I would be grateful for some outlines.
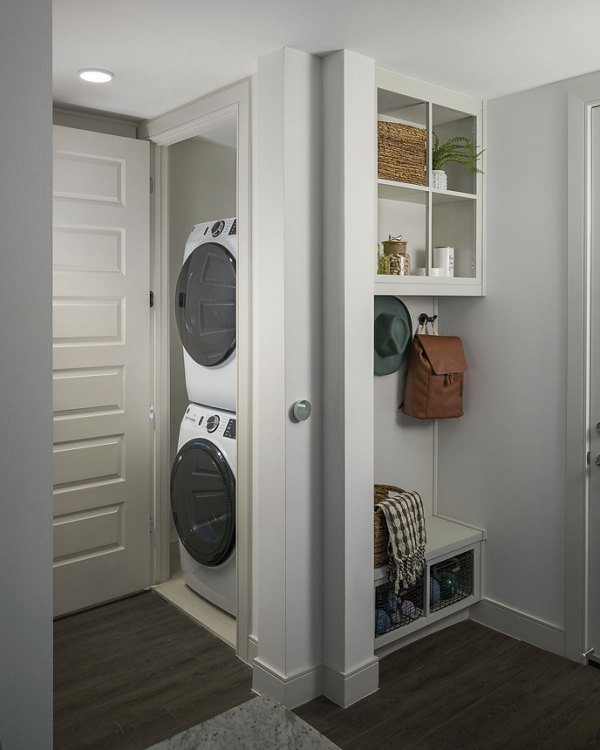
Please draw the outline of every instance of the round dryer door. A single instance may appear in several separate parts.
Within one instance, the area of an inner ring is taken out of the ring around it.
[[[235,351],[236,341],[236,265],[234,256],[223,246],[217,243],[210,242],[198,246],[187,258],[181,270],[176,287],[176,320],[182,343],[186,351],[198,364],[208,367],[214,367],[225,361]]]
[[[171,503],[173,518],[179,537],[185,548],[196,561],[208,566],[215,566],[223,563],[233,550],[235,539],[235,477],[222,452],[210,441],[199,438],[186,443],[178,453],[171,474]]]

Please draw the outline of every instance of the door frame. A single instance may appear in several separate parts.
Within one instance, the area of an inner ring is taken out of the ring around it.
[[[567,377],[565,526],[565,654],[574,661],[585,662],[589,647],[587,630],[589,592],[588,555],[590,530],[588,523],[589,487],[588,455],[590,438],[590,329],[591,278],[590,273],[591,245],[591,117],[592,107],[600,105],[600,77],[594,81],[570,90],[568,104],[568,272]]]
[[[243,661],[248,662],[252,617],[252,367],[251,224],[250,186],[251,174],[250,80],[244,80],[144,123],[139,134],[149,139],[154,145],[151,163],[154,185],[151,218],[153,233],[153,282],[157,303],[153,335],[154,390],[156,426],[154,452],[154,516],[155,520],[154,573],[155,584],[167,580],[169,575],[170,535],[170,422],[169,317],[171,303],[169,288],[169,146],[191,137],[201,135],[223,120],[237,115],[237,231],[238,247],[237,270],[237,351],[238,373],[237,433],[238,438],[236,533],[237,581],[236,653]]]

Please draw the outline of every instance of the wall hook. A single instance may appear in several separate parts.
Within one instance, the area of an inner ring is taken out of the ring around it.
[[[433,325],[438,317],[437,315],[429,316],[425,313],[421,313],[418,318],[419,325],[423,327],[426,323],[430,323]]]

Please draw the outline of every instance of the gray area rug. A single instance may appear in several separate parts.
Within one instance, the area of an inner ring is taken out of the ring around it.
[[[153,746],[146,750],[233,750],[282,750],[341,750],[334,744],[297,716],[269,696],[262,695]]]

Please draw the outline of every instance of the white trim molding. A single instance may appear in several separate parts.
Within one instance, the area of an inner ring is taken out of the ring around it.
[[[248,638],[247,659],[248,666],[254,667],[254,662],[258,656],[258,641],[255,635],[250,635]]]
[[[313,667],[285,676],[259,658],[254,658],[254,669],[252,690],[258,694],[268,694],[290,709],[301,705],[321,695],[323,680],[322,667]]]
[[[379,684],[379,660],[376,656],[346,674],[329,667],[323,667],[323,693],[331,700],[343,708],[346,708],[378,690]]]
[[[470,608],[470,618],[476,622],[540,648],[562,656],[565,656],[565,631],[559,627],[490,599],[485,598]]]
[[[238,587],[236,652],[243,661],[248,661],[248,640],[252,619],[252,406],[252,328],[251,207],[250,202],[251,168],[250,79],[235,84],[142,124],[139,131],[141,136],[150,139],[157,147],[154,162],[155,185],[154,204],[154,219],[155,245],[153,281],[159,291],[155,324],[155,402],[156,427],[160,434],[155,448],[157,461],[155,514],[156,522],[155,583],[163,582],[168,573],[170,532],[169,379],[168,354],[169,348],[169,314],[170,308],[168,268],[169,186],[169,168],[168,147],[185,139],[201,135],[232,116],[237,117],[237,207],[236,214],[238,221],[237,298],[238,397],[237,404],[238,430],[237,503],[236,544]]]
[[[588,596],[588,543],[589,531],[588,508],[589,500],[587,455],[589,448],[589,376],[590,264],[591,241],[590,186],[590,120],[592,107],[600,103],[600,76],[594,75],[584,84],[570,89],[568,97],[568,265],[567,377],[566,504],[565,531],[566,552],[565,637],[565,656],[582,663],[587,648]]]
[[[268,694],[289,708],[295,708],[321,695],[325,695],[342,708],[346,708],[378,690],[379,676],[379,659],[375,657],[345,674],[323,665],[310,668],[285,676],[259,658],[254,659],[254,670],[253,691],[259,694]]]

